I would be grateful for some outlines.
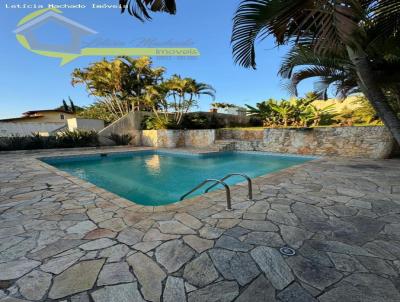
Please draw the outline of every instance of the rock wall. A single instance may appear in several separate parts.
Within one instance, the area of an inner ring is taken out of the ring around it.
[[[390,133],[385,127],[377,126],[373,127],[333,127],[306,129],[265,129],[263,143],[259,148],[263,151],[300,154],[354,157],[377,158],[386,158],[390,156],[395,148],[395,143]]]
[[[272,129],[250,130],[231,130],[227,129],[213,130],[143,130],[141,136],[141,145],[162,148],[177,148],[181,147],[198,148],[212,148],[222,150],[253,151],[259,151],[308,155],[373,158],[387,158],[391,156],[396,148],[396,144],[389,132],[385,127],[377,126],[373,127],[333,127],[305,129],[284,129],[280,128]]]
[[[263,140],[264,136],[264,131],[263,129],[257,130],[251,129],[253,130],[239,129],[220,129],[216,130],[216,139],[219,140],[243,140],[248,141]]]
[[[141,138],[142,138],[142,145],[145,146],[163,148],[174,148],[185,147],[200,148],[209,147],[214,144],[215,140],[215,130],[143,130]]]

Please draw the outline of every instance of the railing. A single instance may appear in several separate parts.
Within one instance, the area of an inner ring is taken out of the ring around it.
[[[205,190],[205,193],[209,192],[211,189],[218,185],[223,185],[225,189],[226,193],[227,203],[227,209],[231,211],[231,195],[229,186],[224,182],[227,179],[234,176],[241,176],[247,180],[248,184],[248,197],[251,201],[253,197],[252,186],[252,182],[249,176],[246,175],[241,173],[231,173],[219,180],[217,179],[207,179],[185,194],[180,198],[180,202],[181,201],[186,198],[186,197],[199,189],[209,182],[213,182],[213,184]]]
[[[247,180],[248,184],[248,197],[251,201],[253,199],[252,188],[252,182],[249,176],[246,175],[241,173],[231,173],[219,180],[222,182],[223,182],[229,178],[235,176],[241,176]],[[205,193],[209,192],[210,190],[219,184],[220,183],[215,183],[205,190]]]
[[[206,184],[210,182],[214,182],[216,184],[220,184],[224,186],[225,187],[227,202],[227,209],[230,210],[231,210],[231,198],[230,189],[228,185],[221,180],[215,179],[207,179],[191,190],[187,193],[183,195],[180,199],[180,201],[181,201],[189,195],[191,194],[202,187]]]

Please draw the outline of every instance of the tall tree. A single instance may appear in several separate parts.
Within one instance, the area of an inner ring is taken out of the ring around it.
[[[121,117],[133,110],[140,110],[143,96],[145,92],[145,87],[156,83],[161,79],[164,72],[164,68],[152,68],[152,61],[147,57],[143,57],[136,59],[128,57],[119,57],[111,61],[104,59],[101,61],[90,64],[89,67],[82,69],[75,69],[72,74],[72,85],[84,84],[90,95],[96,97],[97,101],[105,105],[113,116]]]
[[[373,43],[399,36],[400,22],[400,2],[396,0],[334,0],[243,0],[238,9],[234,18],[234,24],[232,38],[235,62],[246,67],[256,67],[255,56],[255,43],[258,38],[264,39],[268,36],[273,36],[278,45],[293,43],[308,47],[318,54],[328,55],[332,53],[345,55],[355,67],[357,85],[366,96],[396,140],[400,145],[400,121],[390,106],[383,90],[379,85],[373,69],[371,59],[365,50],[371,46],[371,36]]]

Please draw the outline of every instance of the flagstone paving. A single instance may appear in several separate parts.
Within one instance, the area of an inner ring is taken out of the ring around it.
[[[224,191],[217,191],[176,204],[159,207],[146,207],[135,204],[47,165],[35,158],[41,156],[97,152],[92,150],[66,151],[31,153],[16,152],[0,154],[0,301],[57,301],[76,302],[145,301],[187,302],[233,301],[330,302],[337,301],[400,302],[400,160],[321,159],[254,179],[254,201],[246,200],[246,187],[242,184],[232,188],[233,211],[225,210]],[[290,257],[281,255],[278,248],[288,245],[298,252]],[[105,152],[119,151],[123,149],[110,149]]]

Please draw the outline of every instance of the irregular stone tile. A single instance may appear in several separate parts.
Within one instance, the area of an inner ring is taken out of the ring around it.
[[[250,302],[248,301],[258,302],[265,301],[272,302],[276,301],[275,298],[275,290],[269,281],[262,275],[261,275],[251,283],[240,295],[234,302]]]
[[[228,281],[223,281],[221,282],[215,283],[198,290],[193,291],[188,294],[188,302],[229,302],[234,300],[239,294],[239,290],[238,286],[236,282]]]
[[[66,232],[69,234],[74,234],[85,235],[89,232],[94,230],[98,228],[97,227],[93,222],[89,221],[83,221],[66,229]]]
[[[395,223],[397,224],[389,224],[385,225],[384,232],[388,235],[397,240],[400,240],[400,223]]]
[[[261,201],[257,202],[252,206],[247,209],[247,212],[250,213],[267,213],[267,212],[270,207],[270,205],[266,202],[259,202]]]
[[[167,278],[166,285],[164,291],[163,298],[163,302],[186,302],[185,290],[184,281],[183,279],[170,276]]]
[[[192,229],[177,221],[172,220],[170,221],[162,221],[158,222],[160,231],[165,234],[184,234],[182,235],[189,234],[195,234],[196,232]]]
[[[247,229],[255,231],[270,232],[278,231],[279,230],[277,226],[272,223],[268,221],[258,221],[248,220],[244,220],[238,225],[240,226]]]
[[[101,268],[103,266],[105,259],[101,259],[99,260],[95,260],[80,262],[69,268],[65,271],[59,275],[54,278],[53,284],[50,290],[49,294],[49,298],[53,299],[57,299],[61,298],[77,293],[91,289],[94,285]]]
[[[309,243],[314,249],[323,251],[328,252],[332,252],[353,255],[364,256],[368,256],[372,257],[376,255],[374,255],[365,250],[365,249],[355,245],[351,245],[336,241],[326,241],[312,240],[308,240]]]
[[[244,242],[242,242],[237,239],[233,237],[222,235],[216,242],[215,247],[222,248],[234,251],[241,251],[245,252],[250,250],[254,247],[252,245]]]
[[[298,202],[292,206],[293,213],[303,222],[306,221],[322,221],[328,218],[321,209],[315,206]]]
[[[264,246],[260,246],[251,251],[251,256],[259,266],[264,272],[266,276],[270,281],[275,288],[280,290],[284,288],[294,280],[294,277],[289,267],[283,258],[277,250]]]
[[[115,232],[119,232],[126,228],[126,224],[124,222],[121,218],[113,218],[108,220],[107,220],[100,223],[98,227],[108,229]]]
[[[368,272],[356,258],[346,254],[330,253],[329,252],[327,253],[334,264],[337,270],[341,271],[350,272],[356,272],[354,271],[361,272]]]
[[[390,280],[371,274],[360,274],[356,273],[347,277],[341,281],[331,289],[319,297],[319,301],[324,302],[351,301],[352,302],[366,301],[377,302],[395,302],[400,301],[400,294]]]
[[[344,228],[344,230],[340,230],[338,234],[334,230],[334,236],[340,240],[346,243],[352,244],[361,245],[376,238],[383,228],[385,224],[382,222],[368,217],[359,216],[355,217],[349,217],[343,218],[343,221],[352,224]],[[350,227],[354,227],[355,229],[353,232]]]
[[[302,245],[304,240],[311,238],[314,234],[312,233],[300,228],[289,226],[281,225],[280,228],[282,237],[288,246],[290,246],[293,248],[298,248]]]
[[[20,260],[11,261],[4,263],[0,263],[0,281],[6,280],[10,280],[19,278],[38,266],[40,265],[40,262],[38,261],[26,259],[18,259]]]
[[[35,238],[29,238],[21,242],[0,253],[0,262],[12,261],[19,258],[24,256],[35,248],[37,244],[37,242]],[[3,238],[5,239],[0,239],[3,240],[7,240],[7,238]]]
[[[174,272],[178,270],[187,262],[193,257],[194,251],[180,240],[173,240],[165,243],[159,246],[156,250],[155,254],[157,261],[161,264],[167,269],[168,273]]]
[[[141,231],[134,228],[126,228],[126,229],[120,232],[117,238],[117,240],[130,246],[135,244],[141,241],[144,236],[144,233]]]
[[[267,215],[267,219],[277,223],[292,226],[298,226],[300,223],[298,219],[295,215],[291,213],[273,210],[269,210]]]
[[[193,235],[188,235],[183,237],[184,242],[192,248],[197,252],[200,253],[213,247],[214,243],[214,241],[201,238],[197,236]]]
[[[111,286],[107,286],[98,290],[94,291],[91,295],[94,301],[95,302],[145,302],[140,293],[137,287],[137,282],[132,283]]]
[[[279,234],[272,232],[251,232],[245,236],[243,241],[246,243],[250,244],[259,245],[264,245],[272,247],[280,247],[284,244]]]
[[[398,275],[394,268],[387,261],[373,257],[357,256],[358,259],[365,268],[374,273],[381,274],[396,276]]]
[[[357,209],[352,208],[348,206],[341,204],[338,204],[324,208],[325,213],[329,215],[333,215],[337,217],[342,217],[353,216],[358,213]]]
[[[146,253],[152,250],[158,246],[163,242],[161,241],[150,241],[146,242],[141,242],[136,244],[132,246],[132,248],[140,251],[144,253]]]
[[[174,239],[176,239],[180,237],[179,235],[163,234],[157,229],[150,229],[145,235],[143,238],[144,243],[145,242],[152,241],[150,242],[159,241],[164,241]]]
[[[105,249],[100,252],[100,257],[103,258],[107,258],[107,263],[114,262],[118,262],[122,260],[131,250],[129,247],[123,244],[118,244]]]
[[[396,204],[395,202],[391,201],[377,200],[377,199],[372,202],[372,211],[377,214],[380,215],[385,215],[391,213],[400,213],[400,205]]]
[[[331,285],[335,283],[341,279],[343,275],[334,269],[322,266],[315,263],[299,255],[297,256],[288,258],[287,262],[294,272],[297,277],[302,281],[318,289],[322,290]]]
[[[34,270],[17,281],[17,284],[21,293],[23,297],[29,300],[40,300],[43,298],[51,284],[52,276],[51,274],[45,273],[38,270]]]
[[[99,223],[106,220],[111,219],[113,215],[113,212],[104,212],[104,210],[100,208],[96,207],[98,208],[89,209],[87,212],[87,214],[91,220],[95,222],[95,223]]]
[[[90,241],[80,246],[81,249],[88,251],[103,249],[111,246],[116,244],[116,242],[108,238],[103,238],[91,241]]]
[[[310,245],[308,241],[306,241],[298,251],[298,255],[299,254],[306,258],[310,260],[314,263],[323,266],[330,267],[334,267],[333,263],[331,261],[326,252],[315,249]]]
[[[224,232],[224,229],[207,226],[204,226],[204,227],[200,229],[199,234],[202,237],[206,239],[216,239],[220,237]]]
[[[88,293],[84,292],[85,293],[78,294],[71,297],[71,302],[90,302],[90,299]]]
[[[209,284],[217,279],[219,275],[214,266],[211,260],[207,254],[203,253],[198,257],[187,264],[185,267],[183,276],[189,283],[199,287],[202,287]]]
[[[346,203],[347,206],[359,208],[364,209],[368,209],[366,210],[372,209],[372,207],[371,202],[361,200],[353,199]]]
[[[241,219],[218,219],[218,223],[217,223],[216,227],[224,229],[228,229],[233,227],[237,225],[241,222]]]
[[[25,233],[25,232],[24,228],[20,225],[18,225],[16,226],[4,228],[0,228],[0,238],[2,238],[17,235]]]
[[[380,240],[376,240],[372,242],[374,243],[373,244],[380,247],[379,252],[376,248],[372,250],[371,251],[371,246],[369,243],[363,246],[363,247],[371,253],[381,257],[382,258],[386,258],[382,254],[383,249],[386,253],[384,255],[388,256],[387,255],[387,252],[396,257],[394,258],[400,258],[400,242],[392,240],[388,241]],[[387,259],[391,260],[395,260],[394,259],[390,259],[389,255]]]
[[[317,300],[309,293],[296,282],[289,286],[277,295],[277,297],[279,301],[286,302],[294,302],[292,301],[301,302],[317,302]]]
[[[127,261],[130,265],[141,286],[141,291],[145,299],[156,302],[160,301],[162,290],[162,283],[166,276],[163,270],[149,257],[140,252],[139,252],[127,258]]]
[[[59,274],[71,266],[79,260],[84,254],[84,253],[78,250],[72,250],[75,251],[71,254],[70,254],[60,257],[53,258],[48,261],[41,266],[40,269],[46,272],[49,272],[57,275]]]
[[[202,225],[201,221],[194,217],[186,213],[179,213],[175,215],[175,219],[176,219],[180,222],[189,227],[196,230],[201,228],[203,224]]]
[[[26,239],[22,237],[12,236],[10,237],[8,237],[7,240],[1,240],[0,245],[0,252],[4,251],[13,246]]]
[[[243,215],[243,219],[248,220],[257,220],[264,221],[266,218],[266,214],[262,213],[244,213]]]
[[[233,237],[238,238],[249,233],[250,231],[250,230],[243,228],[239,226],[234,227],[224,232],[224,235],[227,235]]]
[[[135,281],[135,280],[134,276],[130,273],[128,264],[124,262],[120,262],[122,263],[116,263],[108,264],[104,265],[100,273],[97,281],[97,285],[99,286],[106,285],[110,285],[122,283],[126,283],[130,282]]]
[[[225,279],[231,280],[235,280],[241,285],[246,285],[251,281],[260,273],[255,263],[250,256],[246,253],[236,253],[221,249],[211,249],[209,253],[215,265],[222,274]]]
[[[91,240],[103,238],[113,238],[118,234],[112,231],[111,230],[98,228],[98,229],[88,232],[84,238],[84,239]]]

